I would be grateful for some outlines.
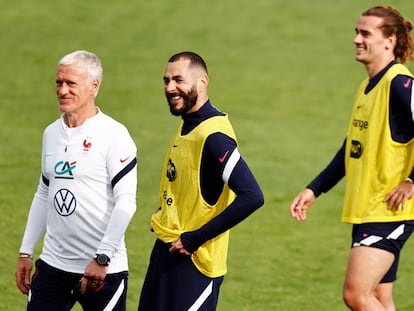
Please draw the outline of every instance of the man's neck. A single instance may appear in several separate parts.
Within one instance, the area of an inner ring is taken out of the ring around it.
[[[96,106],[90,106],[86,111],[71,113],[66,113],[64,114],[64,118],[66,125],[70,128],[81,126],[87,119],[92,117],[98,113],[98,110]]]
[[[396,59],[393,57],[387,57],[389,58],[385,58],[378,62],[366,64],[365,65],[368,75],[370,79],[377,75],[377,74],[393,61]]]

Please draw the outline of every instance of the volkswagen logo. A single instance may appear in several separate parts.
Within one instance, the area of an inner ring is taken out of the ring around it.
[[[75,211],[76,207],[76,199],[72,192],[67,189],[61,189],[55,194],[54,199],[54,205],[56,212],[62,216],[68,216],[72,214]]]

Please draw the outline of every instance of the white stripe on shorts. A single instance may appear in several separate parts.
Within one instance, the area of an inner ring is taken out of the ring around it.
[[[405,225],[406,224],[401,224],[401,225],[388,235],[387,239],[391,239],[396,240],[404,233]]]
[[[382,237],[378,236],[376,236],[372,235],[360,241],[359,243],[357,242],[354,243],[353,246],[360,246],[362,245],[369,246],[373,244],[378,242],[383,239]]]
[[[189,311],[197,311],[200,307],[206,300],[211,293],[212,293],[213,281],[210,281],[209,285],[208,285],[202,293],[195,302],[188,310]]]
[[[360,246],[362,245],[369,246],[382,240],[384,238],[383,237],[372,235],[362,240],[358,243],[358,242],[353,243],[353,246]],[[402,224],[399,226],[388,235],[386,239],[391,240],[396,240],[404,233],[405,225],[406,224]]]
[[[240,158],[240,154],[237,148],[235,148],[225,166],[222,177],[224,182],[227,184],[233,170]]]
[[[119,299],[123,292],[125,284],[124,285],[124,280],[122,280],[119,286],[114,295],[111,299],[107,305],[104,309],[103,311],[112,311]]]

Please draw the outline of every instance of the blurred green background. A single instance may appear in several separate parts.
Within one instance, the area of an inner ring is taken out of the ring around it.
[[[126,125],[138,146],[139,167],[138,210],[127,232],[130,267],[128,310],[136,310],[140,292],[154,238],[149,230],[149,218],[158,205],[158,185],[164,154],[180,120],[170,115],[164,98],[162,77],[167,60],[174,53],[187,49],[198,53],[208,62],[210,82],[209,94],[213,104],[223,111],[228,112],[239,141],[241,153],[255,174],[265,194],[265,205],[244,222],[232,230],[228,265],[229,271],[222,286],[218,310],[224,311],[293,310],[344,310],[341,293],[350,241],[351,226],[340,223],[343,194],[343,182],[317,200],[304,223],[298,223],[291,218],[288,208],[293,198],[330,160],[343,141],[356,89],[366,74],[363,66],[354,60],[355,50],[353,43],[355,22],[364,10],[380,3],[372,1],[282,0],[138,1],[84,1],[21,0],[17,2],[0,0],[0,60],[1,64],[0,79],[0,206],[2,213],[0,220],[0,310],[24,310],[26,299],[15,286],[14,276],[18,252],[31,200],[36,189],[40,168],[41,137],[44,128],[60,116],[55,95],[55,73],[58,60],[64,55],[78,49],[86,49],[94,52],[101,58],[104,68],[103,84],[96,102],[101,109]],[[412,279],[414,266],[413,241],[409,241],[401,257],[399,278],[395,286],[395,298],[398,310],[414,310]],[[388,1],[401,11],[406,18],[414,20],[414,5],[412,1]]]

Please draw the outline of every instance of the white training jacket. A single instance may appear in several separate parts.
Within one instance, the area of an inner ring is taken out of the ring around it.
[[[137,169],[136,146],[125,126],[106,115],[100,109],[98,114],[86,120],[83,125],[73,128],[67,127],[62,116],[46,128],[43,135],[42,156],[42,174],[30,210],[20,252],[32,254],[38,242],[45,232],[42,252],[39,257],[53,267],[72,273],[83,273],[87,265],[97,253],[103,253],[111,257],[108,273],[114,273],[129,270],[124,235],[130,221],[136,209]]]

